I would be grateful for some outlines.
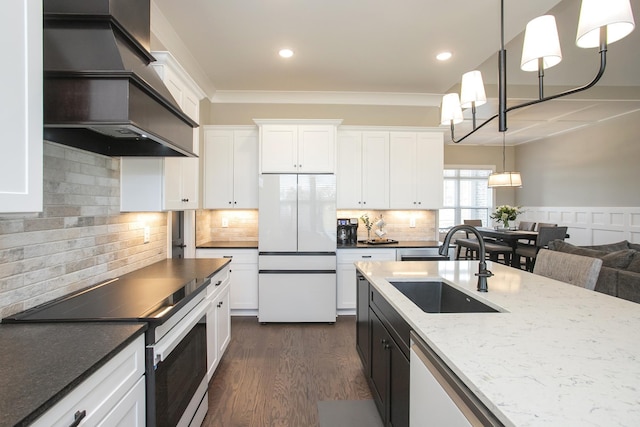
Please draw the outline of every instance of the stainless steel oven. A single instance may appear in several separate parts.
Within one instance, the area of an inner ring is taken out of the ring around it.
[[[207,348],[206,315],[209,303],[203,293],[169,319],[169,325],[160,325],[151,333],[156,336],[154,343],[147,346],[146,368],[147,384],[147,425],[160,427],[187,426],[200,426],[208,410],[207,375]]]

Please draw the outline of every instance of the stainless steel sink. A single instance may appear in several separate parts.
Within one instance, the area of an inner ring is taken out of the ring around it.
[[[485,304],[445,282],[439,281],[390,281],[390,283],[426,313],[468,313],[491,312],[499,312],[499,310]]]

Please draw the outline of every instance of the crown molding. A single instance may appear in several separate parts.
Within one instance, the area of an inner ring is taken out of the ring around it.
[[[341,105],[363,105],[396,106],[439,107],[443,94],[407,93],[365,92],[297,91],[251,91],[217,90],[210,99],[212,103],[236,103],[259,104],[318,104]]]

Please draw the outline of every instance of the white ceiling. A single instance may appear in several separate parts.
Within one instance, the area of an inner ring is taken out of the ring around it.
[[[497,52],[499,48],[500,0],[399,0],[152,0],[199,66],[210,90],[208,94],[214,102],[243,102],[247,100],[292,99],[292,95],[325,95],[325,99],[337,99],[336,103],[390,102],[396,104],[438,106],[441,95],[454,89],[465,71],[481,69],[490,96],[497,79]],[[585,95],[579,100],[563,99],[511,112],[506,140],[510,145],[532,141],[546,135],[564,132],[615,116],[640,109],[640,31],[636,30],[628,38],[609,46],[607,71],[598,86],[603,86],[594,96]],[[557,18],[564,59],[563,63],[545,72],[546,94],[555,93],[554,85],[573,87],[587,83],[597,72],[599,57],[596,49],[578,49],[574,44],[580,0],[506,0],[505,5],[505,38],[508,42],[508,86],[537,85],[536,73],[523,73],[519,69],[523,30],[528,20],[551,11]],[[502,135],[498,133],[496,120],[461,143],[466,144],[502,144]],[[537,95],[537,86],[517,88],[518,99],[510,99],[512,104]],[[495,115],[497,102],[493,100],[479,109],[479,117]],[[443,50],[451,50],[455,56],[445,64],[437,61],[434,55]],[[294,49],[294,57],[286,60],[278,57],[277,52],[284,47]],[[455,129],[457,138],[465,133],[463,128],[471,129],[470,120]],[[630,0],[636,16],[640,8],[640,0]]]

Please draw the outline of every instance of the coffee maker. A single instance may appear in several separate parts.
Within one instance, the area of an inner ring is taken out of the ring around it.
[[[358,218],[342,218],[337,220],[337,242],[338,246],[357,246],[357,238]]]

